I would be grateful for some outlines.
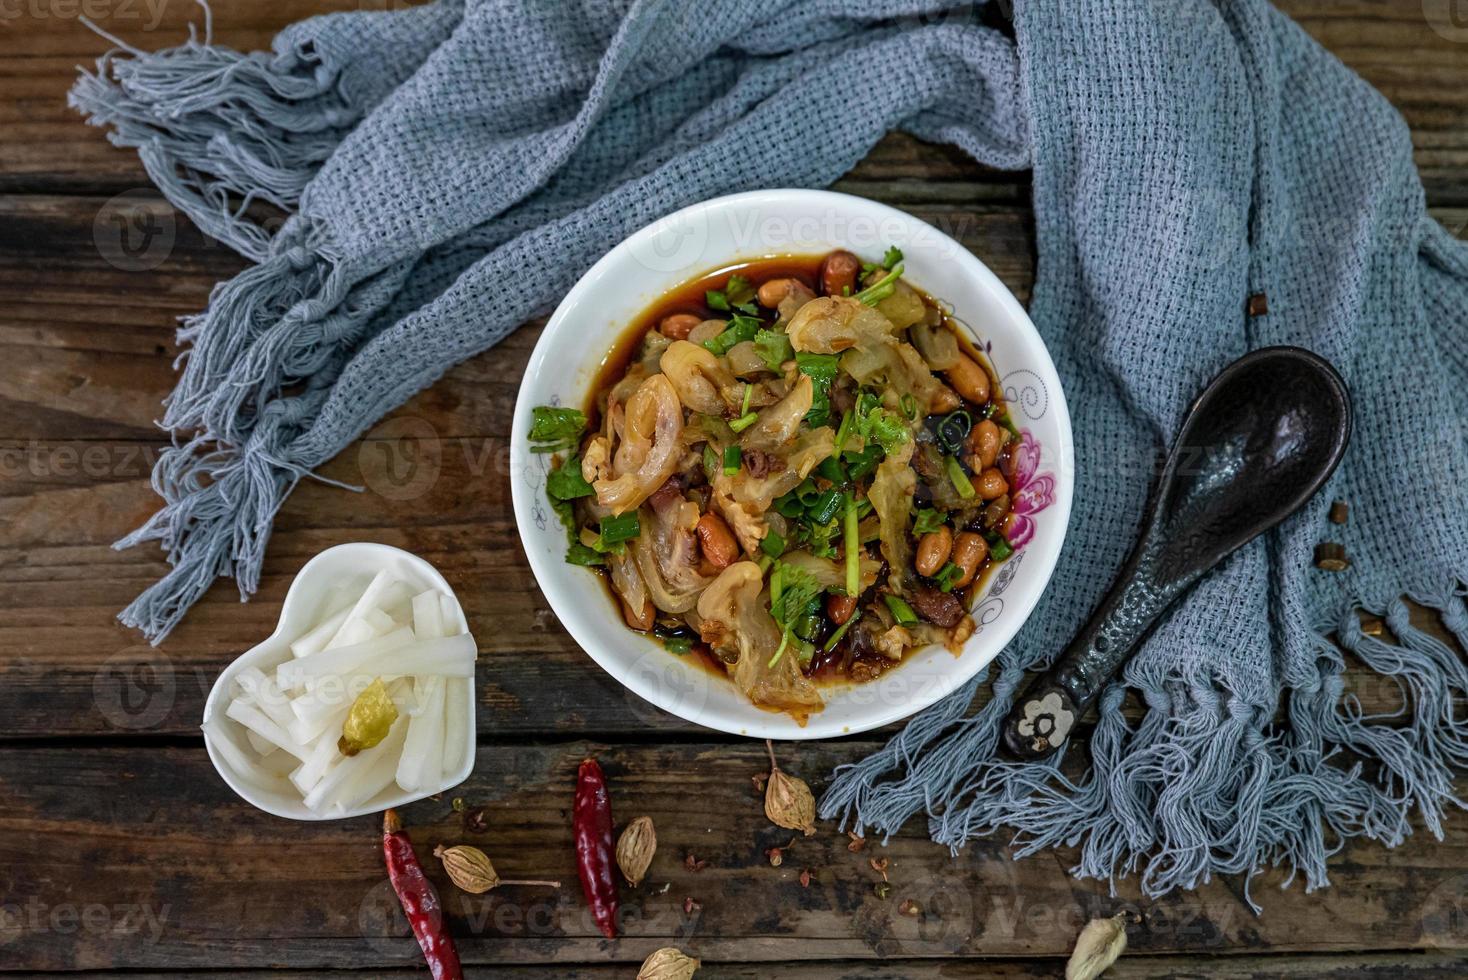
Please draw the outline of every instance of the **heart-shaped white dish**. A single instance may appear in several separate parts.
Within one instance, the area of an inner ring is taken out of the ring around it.
[[[295,577],[286,595],[276,628],[270,637],[240,655],[219,675],[206,700],[202,723],[210,733],[204,739],[211,761],[222,778],[243,800],[266,812],[290,819],[313,821],[348,818],[405,804],[439,793],[465,780],[473,769],[475,753],[474,679],[460,688],[468,702],[460,716],[466,720],[462,732],[446,732],[447,739],[464,739],[463,762],[458,772],[444,775],[442,782],[410,793],[393,784],[359,806],[349,810],[322,813],[310,810],[290,782],[283,777],[261,773],[258,780],[247,779],[229,765],[213,742],[214,737],[230,738],[241,752],[247,748],[245,728],[224,714],[240,671],[252,666],[272,676],[276,666],[292,658],[289,644],[315,624],[332,585],[358,581],[364,584],[383,569],[422,592],[434,588],[453,598],[455,592],[431,563],[401,549],[372,542],[356,542],[331,547],[312,558]],[[457,622],[450,624],[467,633],[467,623],[456,601]]]

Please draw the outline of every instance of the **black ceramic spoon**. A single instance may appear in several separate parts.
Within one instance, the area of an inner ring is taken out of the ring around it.
[[[1345,452],[1351,429],[1351,403],[1343,380],[1328,362],[1307,350],[1291,347],[1270,347],[1251,352],[1229,365],[1205,388],[1189,410],[1155,488],[1139,540],[1101,604],[1054,665],[1020,697],[1004,723],[1003,740],[1010,753],[1024,760],[1040,759],[1062,747],[1076,723],[1164,611],[1225,557],[1295,512],[1324,485]]]

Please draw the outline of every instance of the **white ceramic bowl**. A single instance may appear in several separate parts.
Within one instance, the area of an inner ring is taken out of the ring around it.
[[[240,655],[219,676],[207,697],[203,717],[205,727],[213,722],[249,756],[255,756],[248,746],[244,727],[225,715],[239,671],[253,665],[272,677],[276,665],[291,659],[290,644],[314,625],[329,589],[335,584],[355,583],[362,587],[384,568],[418,592],[435,589],[453,597],[452,587],[430,563],[406,551],[379,543],[356,542],[334,546],[314,556],[299,572],[288,590],[276,629],[270,637]],[[459,772],[418,792],[408,793],[394,784],[358,807],[345,812],[317,813],[307,808],[293,786],[286,780],[275,780],[272,785],[261,786],[239,778],[208,736],[205,741],[211,761],[222,778],[242,799],[271,814],[296,820],[315,821],[353,817],[420,800],[458,784],[469,776],[475,760],[474,686],[472,681],[461,688],[467,698],[464,731],[446,734],[465,743],[464,761]],[[467,632],[468,626],[459,608],[456,628]]]
[[[1054,365],[1024,309],[995,275],[959,243],[925,222],[874,201],[825,191],[767,190],[722,197],[681,210],[636,232],[597,262],[568,293],[549,321],[531,357],[517,400],[511,442],[513,504],[522,543],[537,580],[558,619],[594,660],[635,694],[665,710],[711,729],[756,737],[814,739],[864,731],[917,712],[957,688],[998,655],[1028,617],[1046,586],[1061,550],[1071,505],[1073,450],[1069,416]],[[665,650],[658,642],[627,629],[598,572],[565,564],[566,535],[543,496],[548,457],[530,452],[527,439],[533,406],[551,404],[582,407],[603,360],[633,319],[669,289],[718,268],[764,256],[821,254],[841,247],[876,261],[892,243],[905,253],[905,278],[946,306],[993,363],[1015,423],[1026,432],[1026,473],[1014,495],[1026,541],[992,576],[972,609],[978,628],[958,658],[937,646],[913,653],[900,667],[867,684],[824,687],[826,706],[802,727],[793,718],[754,707],[726,680]]]

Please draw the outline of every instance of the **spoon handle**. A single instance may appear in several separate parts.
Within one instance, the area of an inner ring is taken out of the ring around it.
[[[1104,687],[1159,617],[1199,575],[1159,580],[1154,574],[1156,555],[1155,534],[1146,536],[1092,616],[1045,675],[1033,682],[1012,708],[1002,728],[1003,743],[1015,757],[1032,761],[1049,755],[1065,744],[1076,722],[1097,699]]]

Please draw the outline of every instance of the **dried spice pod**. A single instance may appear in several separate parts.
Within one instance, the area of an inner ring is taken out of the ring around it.
[[[509,880],[499,878],[488,856],[478,848],[466,844],[449,847],[438,845],[433,853],[442,863],[451,881],[460,889],[471,894],[482,894],[502,885],[531,885],[559,887],[560,882],[543,880]]]
[[[767,739],[767,749],[770,755],[771,771],[767,781],[764,806],[767,817],[778,826],[801,831],[807,836],[815,834],[815,804],[813,795],[807,784],[799,778],[790,776],[779,769],[774,756],[772,743]]]
[[[1124,912],[1108,918],[1090,920],[1077,938],[1076,945],[1065,969],[1065,980],[1094,980],[1113,964],[1125,950],[1127,942],[1125,925],[1127,918]]]
[[[653,820],[647,816],[640,816],[627,825],[618,840],[615,855],[618,866],[631,886],[636,887],[644,878],[656,851],[657,841]]]
[[[702,963],[698,959],[690,957],[673,947],[665,947],[654,952],[645,960],[637,975],[637,980],[687,980],[693,976]]]

